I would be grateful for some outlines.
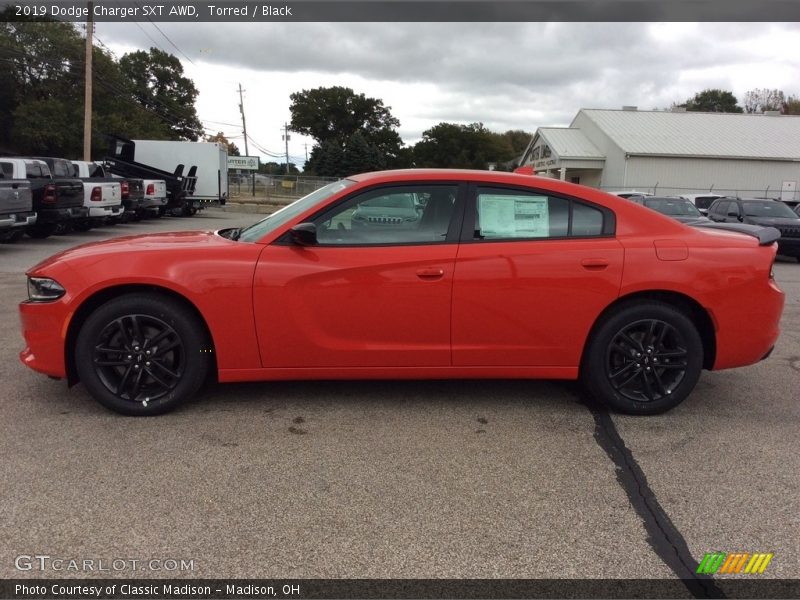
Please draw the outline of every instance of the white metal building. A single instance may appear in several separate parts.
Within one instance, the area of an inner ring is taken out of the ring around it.
[[[537,174],[609,190],[635,189],[665,195],[710,191],[747,196],[781,197],[786,200],[800,200],[798,185],[800,178],[800,116],[785,116],[771,113],[755,114],[703,113],[679,111],[641,111],[632,106],[618,110],[581,109],[568,128],[538,128],[521,159],[520,166],[531,166]]]

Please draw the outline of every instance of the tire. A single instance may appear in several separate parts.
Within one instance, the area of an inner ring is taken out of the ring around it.
[[[26,228],[26,234],[33,239],[45,239],[54,233],[56,229],[56,224],[52,223],[47,223],[45,224],[39,224],[31,225]]]
[[[93,225],[91,221],[87,219],[88,220],[77,220],[73,221],[72,226],[72,230],[79,232],[86,232],[92,229]]]
[[[589,341],[581,370],[581,380],[588,393],[616,411],[636,415],[651,415],[666,412],[681,403],[693,390],[699,378],[704,358],[702,341],[695,325],[686,314],[671,305],[655,301],[648,301],[623,305],[608,315],[599,323]]]
[[[96,309],[82,325],[76,340],[74,356],[78,375],[93,398],[109,409],[122,414],[134,416],[151,416],[169,412],[197,392],[205,380],[210,364],[209,346],[202,323],[184,307],[173,299],[156,294],[130,294],[113,299]]]
[[[24,235],[24,231],[19,228],[15,228],[10,230],[4,231],[0,234],[0,243],[6,244],[9,243],[14,243],[20,240]]]

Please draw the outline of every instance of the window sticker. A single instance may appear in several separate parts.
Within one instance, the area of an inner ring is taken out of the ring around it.
[[[549,237],[549,216],[548,197],[540,196],[480,195],[478,205],[480,229],[483,236],[492,238],[501,237]]]

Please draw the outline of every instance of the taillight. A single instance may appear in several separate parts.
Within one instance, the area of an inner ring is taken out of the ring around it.
[[[47,184],[44,189],[43,202],[48,203],[52,203],[56,202],[56,188],[54,184]]]
[[[93,188],[91,193],[90,200],[93,202],[98,202],[102,201],[102,192],[101,187],[98,186]]]
[[[147,185],[146,192],[147,195],[155,195],[155,188],[153,183]]]
[[[127,199],[129,196],[129,184],[127,181],[123,181],[122,183],[121,181],[121,195],[122,199]]]

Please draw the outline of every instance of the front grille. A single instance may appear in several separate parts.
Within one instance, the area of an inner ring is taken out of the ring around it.
[[[777,228],[781,231],[781,237],[788,238],[800,238],[800,227],[791,227],[781,226]]]
[[[393,217],[384,216],[380,217],[368,217],[367,221],[371,223],[390,224],[399,224],[403,222],[403,218],[399,217]]]

